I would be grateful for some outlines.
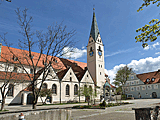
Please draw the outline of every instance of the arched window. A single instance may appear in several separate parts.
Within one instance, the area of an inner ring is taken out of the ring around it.
[[[53,94],[57,94],[57,88],[56,84],[53,84],[52,86],[52,90]]]
[[[90,51],[92,51],[92,47],[90,47]]]
[[[101,47],[99,45],[99,49],[101,52]]]
[[[13,96],[14,89],[14,85],[13,84],[9,84],[8,89],[8,96]]]
[[[69,85],[67,83],[66,88],[66,95],[69,95]]]
[[[89,86],[89,91],[91,95],[92,93],[92,86]]]
[[[42,89],[47,89],[47,84],[45,83],[42,84]]]
[[[87,85],[84,85],[84,93],[87,93]]]
[[[78,85],[76,83],[74,86],[74,95],[78,95]]]

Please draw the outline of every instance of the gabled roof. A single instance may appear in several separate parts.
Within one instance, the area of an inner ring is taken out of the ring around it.
[[[14,61],[13,57],[14,57],[12,53],[11,54],[10,50],[13,51],[13,52],[18,58],[22,64],[27,65],[31,64],[32,66],[32,62],[27,58],[29,58],[28,56],[29,52],[27,50],[23,50],[15,48],[9,47],[9,48],[6,46],[2,46],[1,53],[1,57],[0,61],[2,62],[6,62],[7,60],[11,63],[15,64],[19,64],[19,61]],[[59,58],[57,57],[48,56],[48,58],[47,56],[48,60],[47,62],[51,61],[52,58],[52,61],[56,61],[57,62],[52,62],[52,67],[55,69],[66,69],[66,68]],[[38,63],[37,66],[38,67],[44,67],[44,61],[46,57],[46,55],[44,54],[42,54],[41,58]],[[39,57],[40,53],[32,52],[33,59],[33,63],[36,64]]]
[[[91,35],[94,40],[95,41],[96,41],[99,33],[99,31],[96,19],[95,12],[93,12],[93,16],[91,28],[90,35],[90,37]]]
[[[80,62],[72,60],[61,58],[60,59],[66,68],[71,67],[72,68],[74,72],[82,72],[85,68],[86,66],[87,68],[87,63]]]
[[[82,71],[77,74],[76,75],[76,76],[79,82],[80,81],[81,81],[83,77],[87,70],[88,69]]]
[[[57,72],[57,75],[60,80],[62,80],[65,75],[69,69],[69,68],[66,69],[59,72]]]
[[[10,50],[14,52],[14,53],[18,58],[22,64],[27,65],[32,64],[30,60],[28,60],[25,58],[28,53],[28,51],[10,47],[9,48],[6,46],[2,46],[1,53],[0,63],[1,62],[6,62],[7,59],[10,63],[16,64],[20,64],[19,63],[18,61],[14,61],[13,57],[14,57],[12,53],[11,54]],[[79,72],[85,69],[86,66],[87,68],[87,63],[85,63],[77,61],[61,58],[56,57],[48,56],[48,61],[46,62],[48,62],[52,59],[54,59],[52,63],[53,70],[54,69],[59,70],[63,70],[69,67],[73,67],[72,68],[74,72]],[[45,54],[42,54],[42,56],[38,63],[37,67],[42,67],[43,69],[44,65],[44,60],[46,56]],[[32,52],[33,60],[34,64],[36,63],[40,54],[41,53]]]
[[[140,80],[146,84],[159,83],[160,83],[160,70],[156,71],[147,73],[139,74],[136,75]],[[150,79],[155,78],[155,80],[153,81]],[[149,82],[145,81],[148,79],[149,79]]]
[[[0,80],[14,80],[15,82],[20,81],[30,81],[29,77],[26,75],[28,74],[22,73],[8,72],[0,71]],[[31,74],[28,75],[31,77],[33,77],[33,75]]]

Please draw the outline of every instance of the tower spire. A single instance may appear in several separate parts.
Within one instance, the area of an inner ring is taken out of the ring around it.
[[[96,41],[99,33],[99,31],[96,19],[95,12],[95,8],[93,8],[93,16],[91,28],[90,34],[94,40],[95,41]]]

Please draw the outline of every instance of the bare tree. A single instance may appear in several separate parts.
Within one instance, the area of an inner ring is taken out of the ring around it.
[[[0,69],[4,71],[1,71],[0,74],[0,78],[1,82],[0,87],[0,91],[2,99],[1,106],[1,112],[4,108],[5,102],[7,96],[13,96],[13,90],[15,85],[19,85],[19,84],[24,82],[26,79],[26,75],[22,73],[17,73],[16,70],[18,70],[19,66],[15,65],[14,64],[14,68],[15,68],[17,69],[13,69],[13,64],[10,62],[6,60],[6,62],[5,63],[0,65]]]
[[[8,48],[9,51],[11,55],[17,58],[17,63],[24,71],[27,75],[32,85],[32,91],[34,99],[33,104],[33,109],[36,109],[37,100],[41,90],[43,84],[49,75],[53,77],[55,77],[50,74],[50,67],[52,67],[56,70],[61,70],[64,66],[59,62],[59,58],[58,57],[65,55],[69,52],[73,52],[73,47],[74,43],[72,38],[75,34],[75,30],[70,30],[72,31],[67,32],[66,27],[61,24],[57,24],[57,22],[55,25],[49,26],[46,33],[44,33],[41,31],[36,31],[35,33],[31,31],[31,24],[33,20],[32,16],[28,18],[27,13],[27,9],[26,9],[21,12],[19,8],[15,11],[18,17],[18,24],[20,25],[21,29],[20,33],[23,35],[23,39],[19,41],[18,46],[21,50],[15,52],[13,48],[10,47],[11,44],[8,44],[7,40],[5,37],[5,35],[1,37]],[[32,68],[32,77],[28,74],[31,74],[27,71],[26,66],[28,66],[31,70]],[[35,50],[36,47],[36,52],[39,51],[37,52],[39,53],[31,52]],[[35,89],[39,85],[38,89]],[[41,77],[38,76],[42,75],[41,76]],[[36,37],[37,39],[34,38]]]
[[[5,0],[5,1],[10,2],[12,1],[10,0]],[[0,0],[3,2],[4,0]],[[1,4],[1,3],[0,2],[0,4]]]

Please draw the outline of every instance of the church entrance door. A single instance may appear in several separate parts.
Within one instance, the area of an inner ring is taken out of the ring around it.
[[[32,94],[30,92],[27,96],[27,104],[32,104],[34,99]]]

